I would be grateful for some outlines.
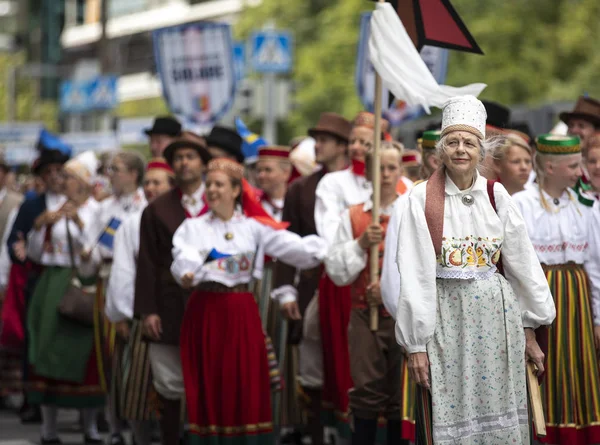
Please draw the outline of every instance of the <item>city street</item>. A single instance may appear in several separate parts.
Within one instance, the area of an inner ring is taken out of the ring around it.
[[[12,411],[0,410],[0,445],[23,445],[38,444],[40,436],[40,424],[28,425],[22,425],[17,415]],[[59,410],[58,427],[60,438],[65,445],[73,445],[83,443],[83,436],[79,431],[78,422],[78,413],[74,410]],[[129,435],[127,432],[125,436],[129,443]]]

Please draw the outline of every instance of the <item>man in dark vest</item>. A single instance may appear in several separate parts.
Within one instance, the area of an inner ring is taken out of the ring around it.
[[[173,279],[170,272],[172,260],[172,238],[176,230],[186,218],[197,217],[207,211],[204,201],[204,189],[203,174],[206,166],[211,157],[206,147],[195,140],[181,138],[169,145],[164,152],[164,156],[174,171],[177,187],[161,196],[147,206],[142,215],[140,230],[140,246],[135,286],[134,313],[142,319],[145,335],[151,342],[149,349],[149,357],[152,370],[154,386],[159,396],[161,404],[161,422],[162,444],[167,445],[179,444],[181,403],[184,393],[184,389],[179,346],[179,333],[188,294]]]
[[[299,346],[299,381],[310,402],[308,409],[308,429],[314,445],[323,445],[323,428],[320,420],[322,380],[322,353],[319,324],[318,299],[314,298],[321,276],[321,268],[299,271],[299,283],[295,286],[296,269],[277,261],[272,297],[278,299],[284,316],[291,321],[289,343]],[[285,199],[282,220],[290,223],[289,230],[302,236],[317,234],[314,217],[314,211],[317,185],[326,173],[342,170],[348,166],[347,143],[351,123],[341,116],[333,113],[322,113],[317,126],[310,132],[316,141],[315,148],[316,160],[323,168],[309,176],[295,180],[289,187]]]

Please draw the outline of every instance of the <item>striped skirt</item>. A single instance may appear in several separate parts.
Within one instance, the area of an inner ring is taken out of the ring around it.
[[[543,439],[544,443],[577,445],[600,443],[600,373],[594,340],[594,330],[591,306],[591,300],[587,275],[581,265],[570,265],[544,266],[545,271],[556,306],[556,319],[549,332],[549,339],[546,376],[541,388],[547,426],[547,437]]]
[[[117,339],[113,365],[111,398],[113,396],[113,406],[118,408],[119,418],[130,421],[144,421],[153,419],[155,414],[158,410],[157,404],[158,400],[152,382],[152,376],[148,354],[148,343],[142,340],[142,323],[135,319],[130,325],[130,335],[128,340]]]

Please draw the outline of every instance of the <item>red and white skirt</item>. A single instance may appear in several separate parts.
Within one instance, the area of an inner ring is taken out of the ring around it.
[[[190,429],[190,444],[195,445],[233,443],[243,445],[273,444],[273,431],[271,405],[271,391],[265,339],[257,305],[251,293],[234,293],[196,291],[189,297],[181,329],[181,356]]]

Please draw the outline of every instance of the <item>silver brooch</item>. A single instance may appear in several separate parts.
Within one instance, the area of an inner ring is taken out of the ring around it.
[[[474,203],[474,198],[473,196],[469,194],[466,194],[462,196],[462,203],[467,206],[472,206]]]

